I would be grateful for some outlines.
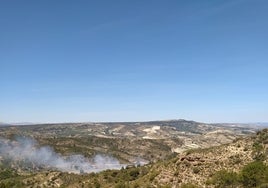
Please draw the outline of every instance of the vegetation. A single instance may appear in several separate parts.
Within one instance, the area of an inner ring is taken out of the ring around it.
[[[264,162],[258,161],[254,161],[250,163],[246,165],[245,165],[239,173],[231,172],[224,170],[218,171],[211,179],[207,181],[208,184],[215,185],[215,187],[221,188],[230,187],[258,187],[262,187],[268,183],[268,166],[263,163]]]
[[[17,188],[25,187],[21,181],[21,177],[19,177],[17,173],[16,173],[12,170],[3,166],[4,165],[0,165],[0,188],[8,188],[12,187]]]
[[[213,179],[208,180],[207,183],[210,184],[214,185],[219,188],[232,187],[237,187],[238,181],[238,175],[234,172],[229,172],[226,170],[220,170],[222,171],[218,171],[212,178]]]
[[[255,161],[245,166],[240,173],[241,179],[241,183],[242,183],[244,187],[255,187],[260,186],[265,183],[268,183],[268,167],[263,162],[257,161]]]
[[[175,154],[171,155],[171,147],[174,143],[179,145],[183,144],[181,139],[173,138],[168,140],[164,139],[148,139],[121,137],[109,137],[111,130],[102,127],[103,136],[90,135],[78,131],[78,129],[68,130],[61,127],[52,126],[44,127],[40,126],[38,127],[26,127],[29,133],[36,128],[34,137],[42,145],[51,145],[58,152],[62,154],[79,153],[89,157],[97,153],[108,153],[117,158],[122,162],[127,162],[130,156],[146,157],[151,163],[144,166],[129,166],[120,170],[107,170],[99,173],[81,174],[76,174],[53,171],[42,169],[39,171],[29,170],[22,168],[16,169],[11,161],[5,161],[0,158],[0,188],[13,187],[48,187],[59,186],[63,188],[71,187],[94,188],[98,187],[134,188],[142,187],[147,188],[153,187],[166,188],[177,186],[183,188],[195,188],[204,186],[206,184],[211,187],[217,187],[221,188],[228,187],[257,187],[261,188],[268,187],[267,147],[268,143],[268,130],[258,132],[254,137],[245,139],[238,139],[231,143],[219,146],[205,148],[191,149],[179,155]],[[89,130],[91,126],[85,125],[81,125],[81,130]],[[180,129],[184,130],[188,127],[183,125]],[[44,135],[49,130],[51,135]],[[16,129],[9,129],[10,133]],[[156,125],[153,121],[151,125]],[[12,138],[12,133],[8,135]],[[215,173],[215,168],[219,171]],[[96,130],[92,128],[91,132]]]

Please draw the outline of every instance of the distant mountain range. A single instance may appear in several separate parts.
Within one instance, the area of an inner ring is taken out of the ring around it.
[[[215,125],[220,125],[231,126],[252,127],[268,127],[268,122],[253,122],[251,123],[208,123],[206,124]],[[66,124],[87,123],[91,123],[89,122],[71,122],[53,123],[44,123],[22,122],[18,122],[10,123],[0,122],[0,126],[5,126],[30,125],[34,125],[51,124]],[[163,122],[167,123],[174,122],[186,122],[197,123],[201,123],[190,120],[180,119],[173,119],[171,120],[160,120],[152,121],[134,122],[94,122],[97,123],[156,123]]]
[[[12,124],[4,123],[5,122],[0,122],[0,126],[10,126]]]
[[[4,126],[21,125],[33,125],[50,124],[67,124],[72,123],[70,124],[83,123],[94,123],[90,121],[88,122],[61,122],[53,123],[31,122],[11,122],[13,123],[0,122],[0,126]],[[126,122],[93,122],[96,123],[147,123],[164,122],[184,122],[182,121],[189,122],[200,123],[202,122],[197,122],[192,120],[178,119],[173,119],[171,120],[164,120],[148,121],[144,121]],[[215,125],[226,125],[233,126],[231,125],[238,126],[238,125],[245,126],[253,126],[268,127],[268,122],[252,122],[250,123],[208,123],[206,124]]]
[[[0,126],[7,126],[20,125],[33,125],[38,123],[24,122],[10,123],[0,122]]]
[[[268,127],[268,122],[258,122],[256,123],[252,123],[250,124],[256,125],[262,127]]]

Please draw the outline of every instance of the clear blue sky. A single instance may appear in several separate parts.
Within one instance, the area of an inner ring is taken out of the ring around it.
[[[69,1],[58,1],[52,0],[40,1],[2,0],[0,6],[0,122],[57,122],[80,121],[134,121],[172,119],[181,118],[207,122],[253,122],[268,121],[268,0],[191,0],[187,1],[173,0],[142,0],[128,1],[124,0],[88,1],[83,0]]]

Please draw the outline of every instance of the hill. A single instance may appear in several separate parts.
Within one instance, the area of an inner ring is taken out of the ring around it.
[[[125,166],[120,170],[108,170],[97,173],[83,173],[77,174],[69,172],[60,171],[55,168],[50,168],[47,166],[40,166],[32,161],[31,165],[26,168],[21,166],[28,164],[21,160],[13,161],[2,157],[0,158],[1,176],[1,186],[34,187],[154,187],[190,187],[194,185],[197,187],[215,187],[221,179],[217,181],[217,171],[221,175],[223,173],[223,179],[233,173],[237,176],[241,176],[241,171],[247,165],[255,161],[267,161],[266,156],[266,151],[268,140],[268,132],[266,129],[257,133],[256,135],[251,135],[257,130],[251,127],[236,125],[220,124],[214,125],[182,120],[168,121],[113,123],[95,123],[38,125],[22,126],[14,126],[1,128],[1,136],[6,144],[10,139],[14,145],[19,144],[14,138],[19,135],[26,137],[32,136],[37,142],[37,147],[46,147],[48,145],[54,148],[57,156],[67,156],[73,154],[82,154],[86,157],[91,157],[98,153],[109,155],[119,160]],[[241,178],[233,180],[236,185],[243,185]],[[262,179],[261,183],[266,182]]]

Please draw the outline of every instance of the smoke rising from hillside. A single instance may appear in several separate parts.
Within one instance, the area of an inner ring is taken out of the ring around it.
[[[30,163],[35,166],[56,169],[65,172],[71,172],[76,173],[85,172],[85,173],[101,171],[107,169],[119,169],[125,165],[120,164],[119,161],[114,158],[107,156],[101,155],[97,155],[91,159],[88,159],[81,155],[73,155],[65,157],[55,152],[51,147],[47,146],[39,147],[36,141],[32,139],[23,137],[19,137],[14,140],[11,140],[0,138],[0,156],[6,159],[10,159],[15,162],[22,162],[25,164]]]

